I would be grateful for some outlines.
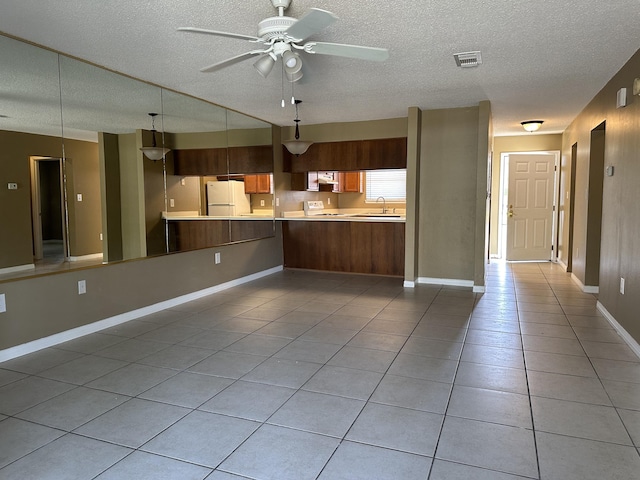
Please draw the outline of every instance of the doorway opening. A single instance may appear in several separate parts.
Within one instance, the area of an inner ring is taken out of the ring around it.
[[[41,157],[31,157],[31,176],[33,251],[35,264],[58,264],[67,261],[69,257],[67,239],[67,214],[64,190],[63,162],[61,158]]]
[[[538,151],[536,152],[509,152],[501,154],[498,236],[498,257],[510,261],[556,261],[557,257],[557,194],[559,186],[557,176],[560,151]]]

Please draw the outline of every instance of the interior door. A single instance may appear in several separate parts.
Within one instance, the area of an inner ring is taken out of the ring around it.
[[[507,216],[507,238],[506,259],[513,261],[543,261],[552,259],[553,217],[553,197],[555,173],[555,154],[509,154],[509,170]]]

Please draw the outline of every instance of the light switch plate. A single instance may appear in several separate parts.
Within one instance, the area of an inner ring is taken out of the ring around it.
[[[86,292],[86,280],[81,280],[79,281],[78,282],[78,293],[79,295],[87,293]]]
[[[0,313],[2,313],[6,312],[6,301],[5,294],[0,294]]]
[[[640,95],[640,78],[635,78],[633,84],[633,95]]]
[[[616,104],[617,108],[621,108],[626,106],[627,104],[627,89],[625,88],[620,88],[617,93],[617,102]]]

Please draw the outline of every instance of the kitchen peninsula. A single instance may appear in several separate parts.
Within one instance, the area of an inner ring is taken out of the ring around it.
[[[405,213],[357,212],[345,210],[333,210],[310,216],[302,212],[284,212],[283,217],[276,219],[282,222],[284,261],[285,267],[341,272],[374,274],[394,276],[404,276]]]
[[[169,236],[169,252],[178,252],[199,249],[262,238],[274,236],[275,228],[273,214],[266,211],[227,217],[219,216],[203,216],[195,212],[181,212],[163,213],[163,219],[167,224]]]

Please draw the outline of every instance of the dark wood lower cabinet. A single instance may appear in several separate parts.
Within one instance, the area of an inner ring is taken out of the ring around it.
[[[275,226],[273,220],[176,220],[169,222],[169,234],[170,242],[169,251],[174,252],[187,251],[238,242],[270,237],[275,236]]]
[[[393,222],[295,221],[283,221],[284,260],[285,267],[344,272],[404,276],[404,261],[405,223]]]

